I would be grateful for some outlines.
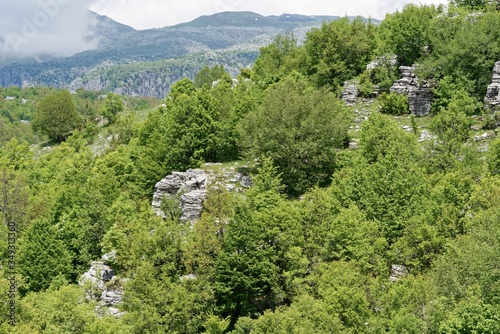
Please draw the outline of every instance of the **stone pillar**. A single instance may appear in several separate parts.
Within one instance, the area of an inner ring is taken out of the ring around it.
[[[493,71],[492,83],[488,86],[484,101],[487,108],[494,108],[500,106],[500,61],[497,61],[494,66]]]

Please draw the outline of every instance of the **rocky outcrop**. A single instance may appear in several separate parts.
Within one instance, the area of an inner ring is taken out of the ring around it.
[[[116,256],[116,252],[113,252],[103,255],[102,261],[94,261],[92,262],[89,270],[82,275],[79,281],[79,285],[85,288],[86,290],[88,300],[95,300],[99,302],[96,311],[101,314],[106,312],[102,308],[107,306],[107,310],[112,315],[118,317],[122,316],[125,313],[118,311],[120,310],[116,307],[121,304],[124,292],[123,291],[122,285],[126,280],[117,278],[115,271],[110,266],[113,262]]]
[[[352,84],[348,84],[347,81],[344,85],[344,89],[342,92],[342,101],[343,101],[349,106],[353,106],[356,104],[359,93],[359,92],[356,86]]]
[[[383,65],[396,68],[397,64],[397,55],[390,55],[386,56],[383,56],[377,57],[365,67],[367,71],[375,69],[378,67]]]
[[[432,92],[430,88],[431,87],[420,86],[409,90],[408,94],[408,98],[409,106],[410,113],[416,116],[424,116],[430,113],[431,109],[432,101]]]
[[[399,69],[401,73],[401,79],[395,81],[393,85],[390,89],[390,91],[395,93],[402,94],[408,94],[411,89],[418,87],[417,77],[414,72],[416,67],[400,66]]]
[[[409,274],[409,272],[408,268],[402,265],[393,264],[391,267],[391,273],[390,278],[389,276],[390,281],[395,282],[403,278]]]
[[[419,84],[418,79],[415,74],[415,67],[402,66],[398,67],[401,72],[401,79],[395,81],[390,91],[399,94],[403,94],[408,96],[409,108],[412,115],[419,116],[424,116],[430,113],[432,101],[432,93],[431,88],[427,85],[423,85]]]
[[[165,198],[173,198],[178,197],[180,204],[181,215],[180,220],[186,222],[194,223],[200,216],[203,209],[203,203],[207,194],[206,188],[208,183],[214,178],[214,174],[201,169],[191,169],[184,172],[174,172],[158,182],[155,186],[155,191],[153,196],[152,207],[156,214],[165,218],[165,214],[162,209],[162,204]],[[222,176],[226,187],[228,191],[240,191],[251,186],[251,177],[238,172],[223,172]]]
[[[203,209],[203,202],[206,197],[206,190],[194,190],[182,195],[180,199],[180,203],[182,214],[180,220],[193,222],[197,220],[200,216]]]
[[[485,106],[489,108],[494,108],[500,106],[500,60],[494,64],[493,73],[492,83],[488,86],[485,98]]]

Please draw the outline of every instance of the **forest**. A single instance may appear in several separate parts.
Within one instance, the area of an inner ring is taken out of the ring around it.
[[[447,6],[407,5],[375,25],[370,20],[342,18],[312,29],[302,44],[289,32],[280,33],[269,46],[263,47],[253,67],[243,69],[235,80],[220,66],[203,68],[193,80],[186,78],[176,82],[163,100],[130,97],[82,90],[70,91],[45,87],[0,88],[0,333],[234,333],[500,333],[500,137],[500,106],[485,103],[486,90],[494,78],[492,69],[500,59],[500,6],[495,1],[453,0]],[[169,174],[215,164],[215,181],[208,187],[201,217],[191,224],[180,220],[179,201],[175,196],[161,203],[165,216],[156,216],[151,206],[156,183]],[[390,87],[401,77],[399,66],[414,66],[419,81],[433,92],[430,114],[418,118],[411,114],[407,96],[391,92]],[[111,253],[110,264],[117,276],[104,287],[124,292],[116,313],[96,300],[94,287],[78,283],[94,262]],[[222,169],[238,170],[244,165],[253,182],[246,191],[230,192],[222,185]],[[345,82],[356,86],[360,93],[354,106],[340,100]]]

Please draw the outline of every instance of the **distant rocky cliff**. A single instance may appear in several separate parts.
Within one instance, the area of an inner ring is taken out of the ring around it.
[[[90,25],[89,38],[99,45],[97,49],[86,51],[67,58],[56,59],[40,58],[19,60],[19,63],[9,63],[0,68],[0,86],[12,86],[27,87],[41,85],[72,89],[84,88],[90,90],[103,90],[131,96],[145,96],[163,98],[167,95],[172,84],[182,78],[187,77],[192,79],[201,68],[220,64],[234,77],[240,69],[250,66],[255,60],[261,47],[269,44],[275,35],[285,30],[293,31],[299,40],[303,39],[310,28],[321,26],[322,22],[338,19],[334,16],[322,16],[286,15],[265,17],[251,12],[226,12],[208,16],[204,16],[190,22],[171,27],[138,31],[118,23],[104,16],[90,13]]]

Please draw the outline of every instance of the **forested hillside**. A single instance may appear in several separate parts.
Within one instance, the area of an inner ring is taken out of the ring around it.
[[[455,1],[446,6],[407,5],[402,11],[389,14],[380,25],[363,19],[341,18],[311,30],[301,45],[292,33],[282,33],[261,50],[251,69],[243,68],[235,81],[221,66],[205,67],[194,78],[177,80],[164,100],[130,98],[103,92],[7,88],[0,91],[0,333],[500,333],[500,325],[500,115],[500,12],[495,1]],[[160,199],[161,216],[151,205],[157,181],[174,182],[187,176],[179,172],[196,168],[191,175],[211,174],[211,182],[203,184],[204,207],[198,219],[182,220],[183,187],[200,187],[201,180],[185,180],[178,193]],[[225,178],[238,172],[251,174],[251,186],[237,180],[229,187]],[[432,99],[424,100],[414,92],[428,92]]]

